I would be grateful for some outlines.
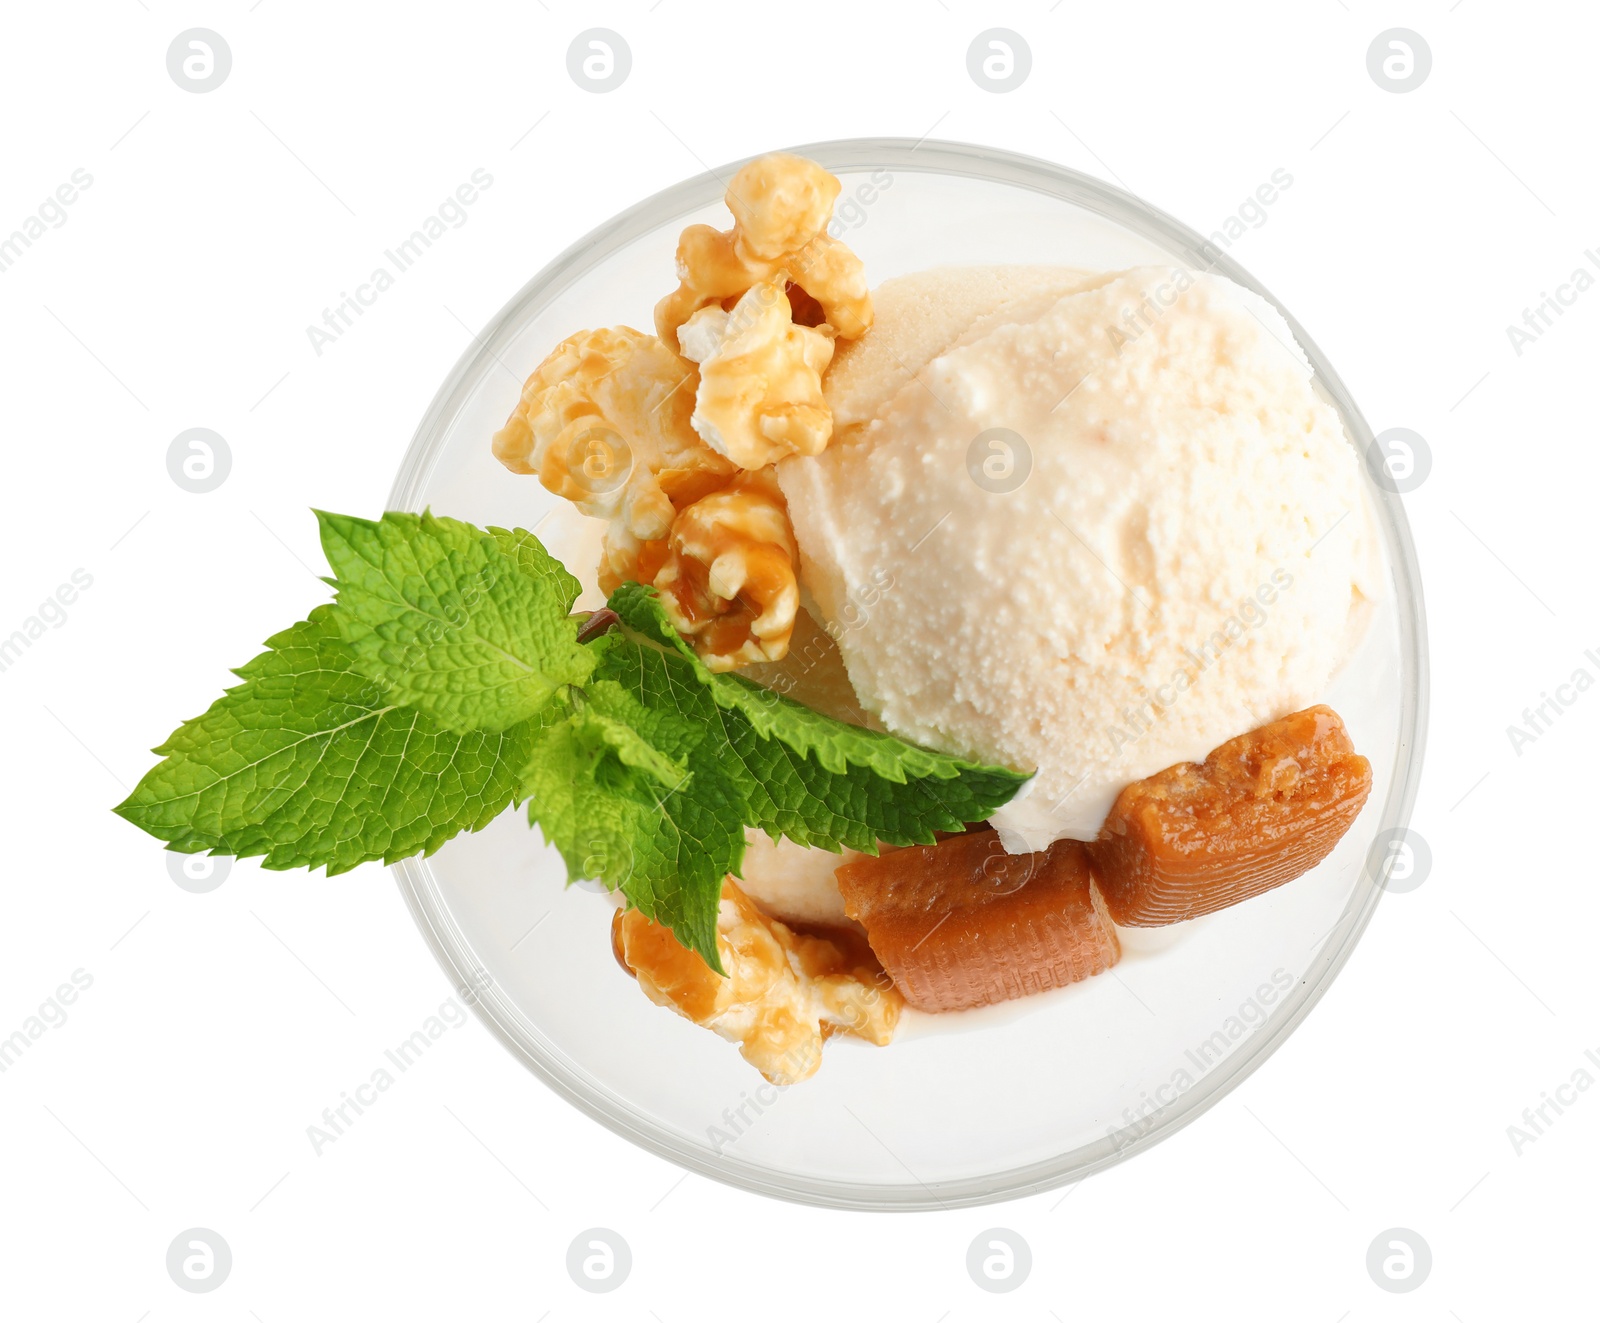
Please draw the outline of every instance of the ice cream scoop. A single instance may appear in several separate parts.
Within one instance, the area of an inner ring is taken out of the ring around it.
[[[1122,787],[1317,701],[1356,640],[1379,590],[1379,564],[1355,452],[1282,317],[1262,298],[1218,276],[1154,267],[1098,276],[1056,268],[942,269],[900,278],[879,287],[874,331],[840,353],[827,385],[837,434],[824,454],[786,459],[778,467],[800,551],[802,588],[838,646],[860,703],[891,731],[942,750],[1038,772],[1019,797],[993,818],[1009,850],[1040,850],[1058,838],[1094,839]]]

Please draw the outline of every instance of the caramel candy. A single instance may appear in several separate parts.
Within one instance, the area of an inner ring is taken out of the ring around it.
[[[1325,858],[1359,814],[1371,788],[1370,762],[1356,754],[1339,715],[1321,704],[1296,713],[1227,742],[1212,751],[1203,764],[1183,763],[1128,786],[1120,794],[1093,848],[1106,905],[1117,925],[1140,927],[1167,925],[1228,907],[1300,876]]]
[[[934,845],[902,849],[840,867],[836,874],[848,914],[865,925],[872,949],[911,1005],[925,1011],[955,1011],[1017,998],[1082,980],[1110,968],[1121,955],[1115,931],[1093,884],[1094,866],[1085,844],[1062,840],[1039,854],[1007,855],[995,831],[986,829],[949,837]]]

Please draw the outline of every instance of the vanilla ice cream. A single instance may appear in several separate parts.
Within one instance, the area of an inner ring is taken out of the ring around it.
[[[746,854],[739,875],[744,891],[766,912],[792,925],[852,928],[856,926],[846,915],[843,899],[835,877],[835,869],[864,856],[848,847],[840,853],[798,845],[784,837],[775,841],[758,829],[746,828]]]
[[[840,352],[826,384],[837,435],[824,454],[784,459],[778,470],[798,541],[807,603],[835,638],[860,704],[898,735],[960,755],[1038,772],[994,821],[1011,850],[1040,849],[1056,838],[1093,839],[1121,787],[1316,701],[1351,648],[1380,588],[1376,546],[1354,451],[1285,322],[1267,302],[1223,278],[1158,267],[1100,276],[1060,268],[941,269],[886,282],[875,294],[875,329]]]

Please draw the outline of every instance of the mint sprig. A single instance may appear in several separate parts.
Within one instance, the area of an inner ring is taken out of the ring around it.
[[[528,799],[529,816],[568,864],[569,879],[601,879],[717,968],[716,920],[723,878],[741,867],[747,826],[827,849],[931,842],[936,832],[983,820],[1017,791],[1026,774],[971,763],[840,722],[733,675],[712,673],[671,627],[652,589],[624,584],[609,603],[625,633],[570,613],[580,585],[529,533],[393,512],[376,521],[318,513],[338,599],[267,642],[269,649],[237,672],[243,681],[155,750],[164,757],[116,811],[176,850],[262,857],[267,868],[324,867],[329,873],[433,850],[461,830],[478,830],[507,806]]]

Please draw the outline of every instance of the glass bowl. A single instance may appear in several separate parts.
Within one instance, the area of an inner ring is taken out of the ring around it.
[[[1373,792],[1361,817],[1329,858],[1303,878],[1233,909],[1169,929],[1128,933],[1123,961],[1109,975],[1004,1006],[940,1017],[909,1013],[886,1049],[835,1037],[813,1079],[783,1091],[766,1084],[729,1043],[647,1001],[610,954],[611,901],[596,889],[564,889],[565,868],[518,811],[394,870],[402,893],[441,963],[484,1021],[546,1083],[615,1132],[699,1174],[775,1197],[844,1208],[910,1209],[972,1205],[1040,1191],[1082,1178],[1150,1146],[1201,1114],[1267,1059],[1305,1017],[1349,957],[1377,905],[1391,852],[1374,846],[1407,823],[1420,770],[1426,707],[1426,639],[1417,564],[1401,502],[1364,471],[1386,561],[1386,591],[1365,642],[1326,695],[1374,766]],[[1373,437],[1340,379],[1290,314],[1246,272],[1183,225],[1120,190],[1051,163],[983,147],[906,139],[858,139],[797,146],[844,182],[837,217],[873,281],[941,263],[1048,263],[1108,270],[1155,262],[1214,269],[1279,305],[1359,453],[1366,454]],[[607,222],[558,257],[518,293],[453,370],[424,417],[394,484],[388,506],[532,529],[579,574],[597,560],[596,524],[491,458],[488,439],[510,413],[524,378],[557,342],[580,328],[623,323],[648,329],[654,300],[670,286],[677,235],[687,222],[729,223],[720,201],[738,162],[667,189]]]

